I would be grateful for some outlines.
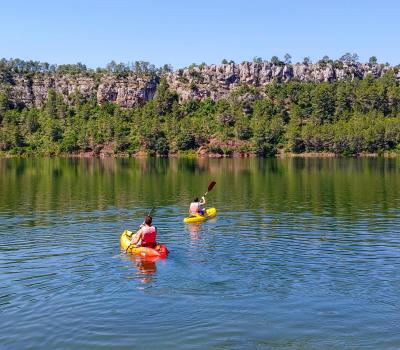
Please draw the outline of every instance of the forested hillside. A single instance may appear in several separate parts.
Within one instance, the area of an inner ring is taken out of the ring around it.
[[[185,69],[174,71],[168,66],[157,68],[144,62],[138,62],[132,67],[114,64],[104,69],[90,70],[82,65],[53,66],[33,62],[1,60],[0,65],[0,151],[4,154],[56,155],[61,153],[94,155],[105,154],[133,155],[146,153],[152,155],[193,154],[273,156],[277,153],[330,152],[341,155],[353,155],[365,152],[381,153],[387,151],[400,151],[400,83],[398,67],[377,64],[376,60],[366,64],[355,63],[351,58],[333,61],[326,58],[315,64],[308,62],[293,65],[289,62],[256,62],[238,64],[226,62],[220,65],[193,65]]]

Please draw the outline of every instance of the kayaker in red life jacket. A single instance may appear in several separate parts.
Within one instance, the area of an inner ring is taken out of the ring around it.
[[[137,232],[133,237],[130,244],[143,247],[149,247],[154,248],[156,245],[156,241],[157,231],[156,227],[152,225],[152,217],[150,216],[146,216],[144,221],[144,225],[141,225],[139,230]]]
[[[190,205],[189,211],[189,215],[194,215],[198,213],[199,214],[203,216],[204,216],[205,212],[204,206],[206,202],[205,199],[204,195],[201,199],[201,201],[199,201],[198,197],[194,198],[193,202]]]

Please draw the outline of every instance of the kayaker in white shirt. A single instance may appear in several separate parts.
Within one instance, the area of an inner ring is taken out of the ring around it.
[[[203,216],[204,216],[205,212],[204,206],[206,202],[205,199],[204,195],[201,199],[201,201],[199,201],[198,197],[194,198],[193,202],[190,204],[189,211],[189,215],[194,215],[198,213],[199,214]]]

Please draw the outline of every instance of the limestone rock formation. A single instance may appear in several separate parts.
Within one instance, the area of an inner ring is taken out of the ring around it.
[[[106,75],[97,80],[95,76],[70,75],[54,76],[48,74],[36,75],[32,77],[26,77],[22,75],[14,74],[11,84],[8,84],[10,99],[16,104],[31,107],[39,107],[43,106],[47,98],[49,89],[53,89],[58,93],[63,95],[66,102],[72,102],[72,96],[77,93],[84,99],[88,99],[95,96],[98,103],[110,102],[114,102],[123,107],[133,107],[141,104],[153,98],[160,78],[154,77],[143,78],[135,76],[121,77]]]
[[[296,80],[304,82],[325,82],[339,80],[360,78],[361,79],[369,75],[376,77],[380,77],[386,72],[394,68],[392,67],[383,65],[355,64],[349,64],[343,63],[341,67],[335,67],[332,63],[322,64],[305,64],[283,65],[275,65],[269,62],[256,63],[250,62],[246,62],[239,64],[225,64],[205,66],[201,69],[197,67],[181,69],[169,74],[167,78],[170,87],[178,92],[182,99],[193,98],[202,99],[206,97],[217,99],[224,97],[239,85],[243,83],[257,87],[262,87],[275,81],[280,82],[286,82],[292,80]],[[400,73],[397,73],[399,80],[400,78]]]
[[[379,77],[389,70],[393,70],[399,80],[400,74],[397,69],[386,65],[354,63],[329,63],[277,65],[267,62],[244,62],[239,64],[216,64],[196,66],[177,70],[166,74],[167,81],[171,89],[176,91],[183,101],[190,98],[201,99],[210,98],[216,100],[228,96],[232,90],[243,84],[261,88],[275,81],[282,82],[293,80],[304,82],[324,82],[347,79],[362,79],[369,75]],[[160,80],[160,76],[140,76],[132,73],[127,76],[122,76],[92,73],[83,75],[39,73],[28,75],[13,73],[11,77],[0,74],[0,91],[7,89],[10,100],[16,105],[42,107],[47,98],[49,89],[53,89],[62,95],[67,103],[72,103],[74,94],[79,94],[83,99],[96,98],[97,103],[112,102],[124,107],[132,107],[140,105],[153,98]]]

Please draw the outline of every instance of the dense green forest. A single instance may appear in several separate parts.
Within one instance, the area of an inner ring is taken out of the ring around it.
[[[62,96],[49,89],[47,101],[43,108],[26,108],[12,105],[6,91],[0,92],[0,151],[4,154],[28,154],[55,155],[63,153],[100,152],[105,147],[113,154],[133,155],[139,151],[146,151],[149,155],[194,154],[198,152],[230,155],[236,153],[272,156],[279,152],[332,152],[339,155],[354,155],[364,152],[381,153],[387,151],[400,151],[400,83],[392,70],[380,78],[367,77],[361,80],[357,79],[322,83],[309,83],[293,81],[282,83],[272,83],[260,89],[242,84],[226,98],[215,101],[210,99],[181,101],[177,93],[170,89],[165,78],[161,78],[154,98],[140,107],[126,109],[112,103],[97,104],[96,97],[84,100],[77,91],[72,97],[73,103],[66,104]],[[146,74],[152,74],[157,70],[152,66],[145,65],[140,68],[150,70]],[[53,71],[50,67],[36,67],[31,70]],[[168,71],[170,67],[166,66],[156,73]]]

